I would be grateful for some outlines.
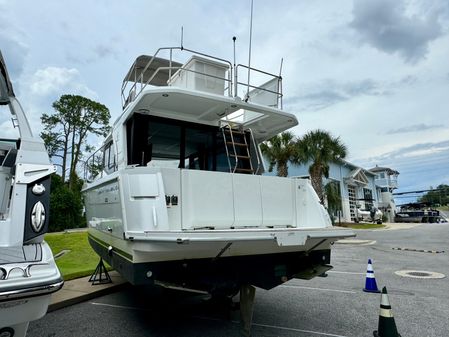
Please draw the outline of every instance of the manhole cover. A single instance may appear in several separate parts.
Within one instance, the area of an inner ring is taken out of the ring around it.
[[[431,273],[425,272],[421,272],[415,271],[417,272],[412,271],[410,272],[409,272],[406,274],[413,276],[423,277],[427,277],[431,276]]]
[[[445,277],[445,275],[441,273],[432,272],[428,271],[424,271],[406,270],[402,270],[400,271],[396,271],[395,274],[400,276],[407,277],[415,278],[428,279],[440,279]]]

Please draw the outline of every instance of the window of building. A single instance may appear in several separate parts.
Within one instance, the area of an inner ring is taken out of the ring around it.
[[[371,189],[363,188],[363,192],[364,198],[365,208],[366,210],[370,210],[373,205],[374,200],[373,197],[372,191]]]

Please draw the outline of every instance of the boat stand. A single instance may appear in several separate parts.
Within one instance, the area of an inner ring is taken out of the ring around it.
[[[241,331],[241,335],[245,337],[251,337],[251,329],[253,313],[253,308],[256,288],[254,286],[247,284],[243,284],[240,289],[240,311],[242,328]]]
[[[103,262],[103,258],[100,258],[100,260],[94,272],[89,279],[89,282],[93,283],[92,284],[92,285],[105,284],[112,283],[112,280]]]

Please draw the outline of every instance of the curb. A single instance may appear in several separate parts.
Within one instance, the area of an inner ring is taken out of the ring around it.
[[[51,312],[98,297],[119,291],[129,286],[130,284],[124,280],[117,274],[113,273],[111,276],[113,283],[105,284],[91,285],[88,277],[66,281],[62,289],[52,295],[50,304],[48,308],[47,312]]]
[[[343,240],[338,240],[334,243],[339,244],[345,244],[362,245],[370,245],[376,243],[376,241],[374,240],[367,240],[349,239],[341,239]]]

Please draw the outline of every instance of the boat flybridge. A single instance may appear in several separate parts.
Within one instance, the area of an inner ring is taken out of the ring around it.
[[[19,128],[20,139],[0,139],[0,336],[25,336],[29,321],[41,318],[47,311],[51,294],[62,287],[63,281],[48,244],[43,241],[43,237],[48,228],[48,221],[50,193],[50,175],[55,172],[55,167],[51,164],[43,142],[40,138],[33,135],[25,114],[13,91],[2,55],[0,54],[0,105],[8,106],[11,113],[14,126]]]
[[[170,285],[218,294],[233,295],[245,284],[270,289],[292,278],[310,279],[330,269],[330,246],[335,240],[354,235],[351,230],[332,227],[330,219],[308,180],[261,175],[265,167],[258,144],[296,125],[297,121],[294,115],[282,111],[282,77],[184,48],[160,48],[154,56],[139,55],[124,79],[122,89],[123,114],[117,119],[103,146],[86,161],[84,195],[90,243],[96,252],[132,284],[153,284]],[[239,74],[249,72],[254,79],[263,79],[262,85],[241,82]],[[183,63],[174,61],[176,54],[188,56]],[[237,92],[244,90],[244,99],[238,97]]]

